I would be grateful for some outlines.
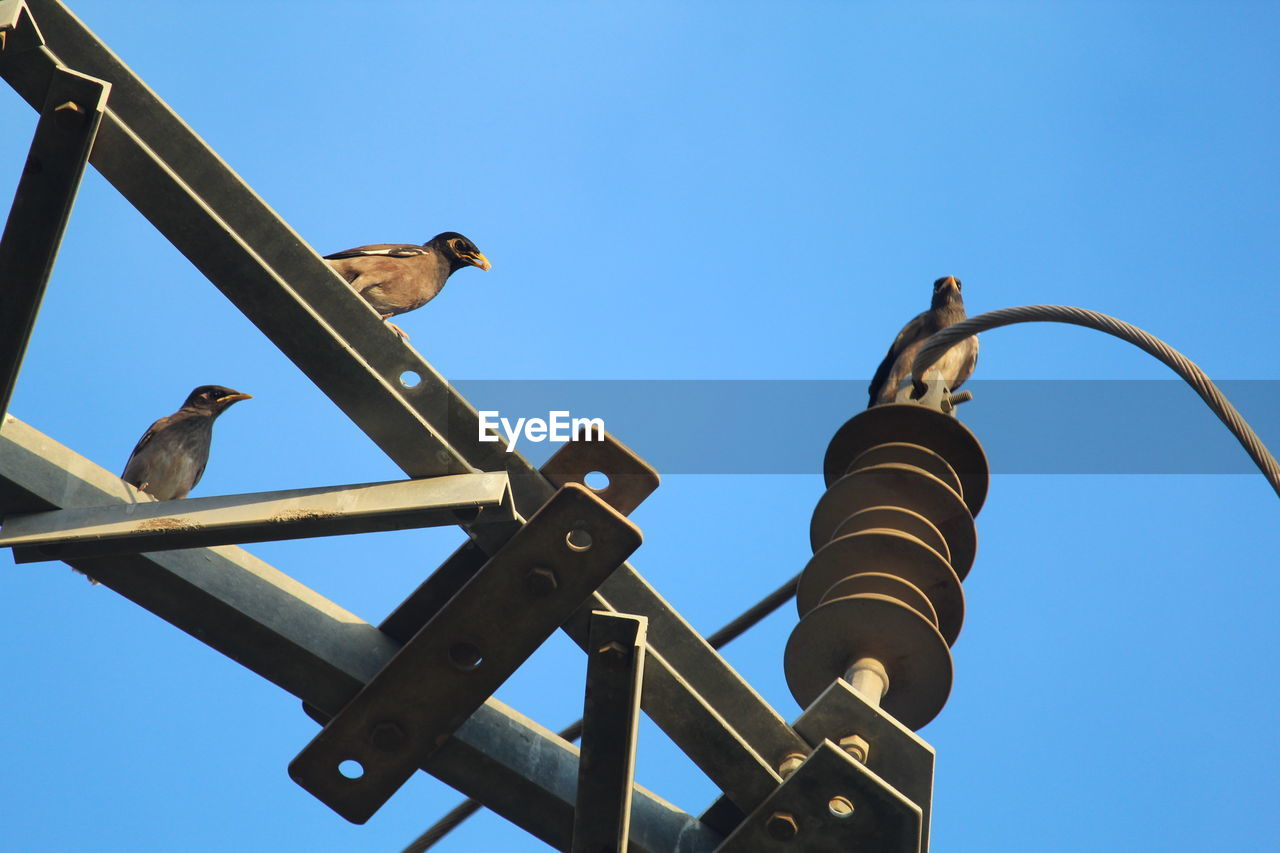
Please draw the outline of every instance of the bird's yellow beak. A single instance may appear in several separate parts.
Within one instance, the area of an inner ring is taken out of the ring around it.
[[[243,400],[252,399],[252,395],[241,393],[234,393],[218,398],[216,402],[220,404],[224,403],[228,404]]]
[[[491,265],[488,259],[481,252],[467,257],[467,260],[474,265],[485,271],[489,271],[491,269]]]
[[[944,287],[948,287],[954,289],[959,289],[959,284],[957,280],[954,276],[948,276],[944,283]]]

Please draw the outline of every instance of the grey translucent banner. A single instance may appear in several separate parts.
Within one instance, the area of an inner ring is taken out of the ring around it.
[[[839,426],[865,408],[867,380],[464,380],[453,383],[481,410],[498,413],[489,416],[500,434],[506,432],[498,418],[506,418],[510,432],[525,418],[515,447],[539,465],[559,446],[550,433],[567,434],[573,419],[603,419],[606,428],[664,474],[819,474],[827,444]],[[1189,387],[1179,380],[988,380],[965,383],[975,399],[957,409],[959,418],[980,439],[995,474],[1249,474],[1258,471],[1235,439]],[[1280,445],[1280,380],[1230,380],[1217,383],[1273,451]],[[526,433],[531,418],[543,421],[543,429]]]

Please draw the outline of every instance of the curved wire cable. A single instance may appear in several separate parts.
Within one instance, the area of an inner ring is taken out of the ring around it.
[[[707,637],[707,641],[714,649],[720,649],[778,609],[795,595],[801,575],[797,575],[717,631]],[[403,849],[402,853],[424,853],[482,808],[482,804],[472,799],[466,799],[443,816],[416,839]],[[558,733],[560,737],[574,742],[581,736],[583,720],[579,720]]]
[[[1058,322],[1086,327],[1112,335],[1133,344],[1163,362],[1189,384],[1239,441],[1280,497],[1280,465],[1241,415],[1200,368],[1172,347],[1141,329],[1111,316],[1071,306],[1033,305],[996,310],[967,319],[938,331],[924,343],[912,364],[913,380],[920,389],[925,371],[955,344],[970,336],[1002,326],[1027,322]]]

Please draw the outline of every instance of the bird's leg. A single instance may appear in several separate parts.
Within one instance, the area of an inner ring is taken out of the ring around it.
[[[391,313],[381,315],[382,319],[386,322],[387,326],[401,338],[407,341],[409,340],[409,336],[399,327],[395,324],[389,321],[390,317],[395,316]]]

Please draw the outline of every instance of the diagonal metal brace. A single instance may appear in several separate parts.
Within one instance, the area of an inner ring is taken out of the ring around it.
[[[7,410],[34,324],[88,159],[101,122],[111,84],[57,66],[53,74],[7,223],[0,239],[0,417]],[[11,9],[0,9],[0,37],[9,42],[7,34],[19,30],[5,27],[4,17]],[[26,34],[34,31],[34,23],[20,16],[14,23]],[[18,50],[17,35],[11,48]],[[0,59],[8,52],[0,49]]]
[[[646,642],[647,618],[597,611],[591,615],[589,652],[577,792],[571,853],[627,853],[628,846],[636,744]]]
[[[917,806],[829,740],[822,742],[797,770],[769,797],[716,849],[716,853],[788,853],[793,850],[808,853],[846,853],[851,850],[872,853],[920,853],[921,813]]]
[[[13,547],[15,562],[21,563],[243,543],[449,525],[476,520],[484,508],[486,521],[515,521],[506,472],[494,472],[400,481],[210,497],[175,501],[152,501],[140,494],[141,502],[6,516],[0,534],[0,547]]]
[[[364,823],[570,615],[640,544],[642,535],[634,525],[582,486],[567,485],[532,518],[395,656],[290,764],[289,774],[299,784],[351,822]]]

